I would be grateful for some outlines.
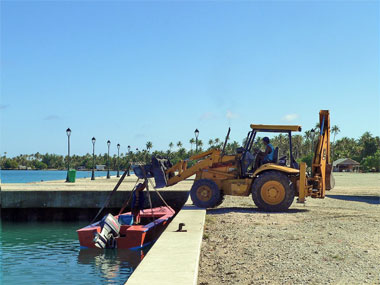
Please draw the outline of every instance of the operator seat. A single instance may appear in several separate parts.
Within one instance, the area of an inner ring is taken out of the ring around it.
[[[271,163],[276,163],[277,165],[278,161],[278,152],[279,148],[277,146],[274,150],[273,159]]]

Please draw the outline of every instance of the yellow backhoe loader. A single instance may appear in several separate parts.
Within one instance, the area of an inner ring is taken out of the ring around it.
[[[208,208],[216,207],[222,203],[225,195],[240,196],[247,196],[251,194],[254,202],[258,208],[267,211],[283,211],[288,209],[293,202],[294,197],[298,197],[298,202],[304,202],[306,197],[319,198],[325,198],[325,191],[334,188],[334,181],[331,173],[330,148],[330,119],[328,110],[321,110],[319,114],[320,130],[312,162],[310,175],[306,171],[306,164],[302,162],[298,165],[293,156],[292,149],[292,132],[300,132],[302,127],[293,125],[258,125],[252,124],[243,147],[238,148],[233,155],[224,153],[229,136],[229,130],[222,150],[214,149],[192,156],[186,161],[180,161],[172,166],[168,160],[153,157],[151,165],[144,165],[145,169],[134,167],[135,174],[140,177],[147,175],[155,178],[156,188],[171,186],[196,174],[190,193],[193,202],[197,207]],[[252,169],[255,156],[253,149],[255,139],[258,132],[284,133],[289,135],[289,163],[286,162],[286,157],[278,158],[278,147],[274,151],[273,160],[260,166],[256,169]],[[193,166],[188,167],[188,160],[198,161]]]

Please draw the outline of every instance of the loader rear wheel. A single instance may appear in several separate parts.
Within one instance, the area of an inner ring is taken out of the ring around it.
[[[252,193],[252,198],[255,204],[258,208],[263,210],[268,211],[274,212],[287,210],[293,202],[295,193],[290,185],[291,183],[288,177],[284,174],[280,172],[276,171],[269,171],[265,172],[255,179],[251,189]]]
[[[193,202],[197,207],[204,208],[209,208],[216,207],[221,202],[221,193],[218,187],[215,182],[209,179],[202,179],[195,181],[190,191],[190,195]]]
[[[220,198],[216,205],[214,206],[216,207],[222,204],[224,200],[225,196],[224,198],[225,195],[221,192],[220,194]]]

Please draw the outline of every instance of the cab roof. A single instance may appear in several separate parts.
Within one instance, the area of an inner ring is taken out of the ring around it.
[[[300,131],[302,130],[301,126],[295,125],[267,125],[251,124],[250,127],[254,130],[264,132],[283,132],[296,131]]]

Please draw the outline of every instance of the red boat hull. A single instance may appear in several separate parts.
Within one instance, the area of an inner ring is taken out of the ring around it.
[[[140,211],[140,216],[142,220],[145,218],[153,219],[153,221],[145,225],[121,225],[120,232],[120,236],[116,238],[116,247],[124,249],[138,249],[155,241],[159,237],[166,227],[168,223],[175,213],[173,209],[169,207],[158,207],[151,209],[147,209]],[[79,240],[81,248],[97,248],[93,240],[96,234],[101,232],[100,220],[93,224],[77,230]],[[128,212],[120,215],[129,215],[132,213]],[[116,219],[120,216],[117,214]]]

